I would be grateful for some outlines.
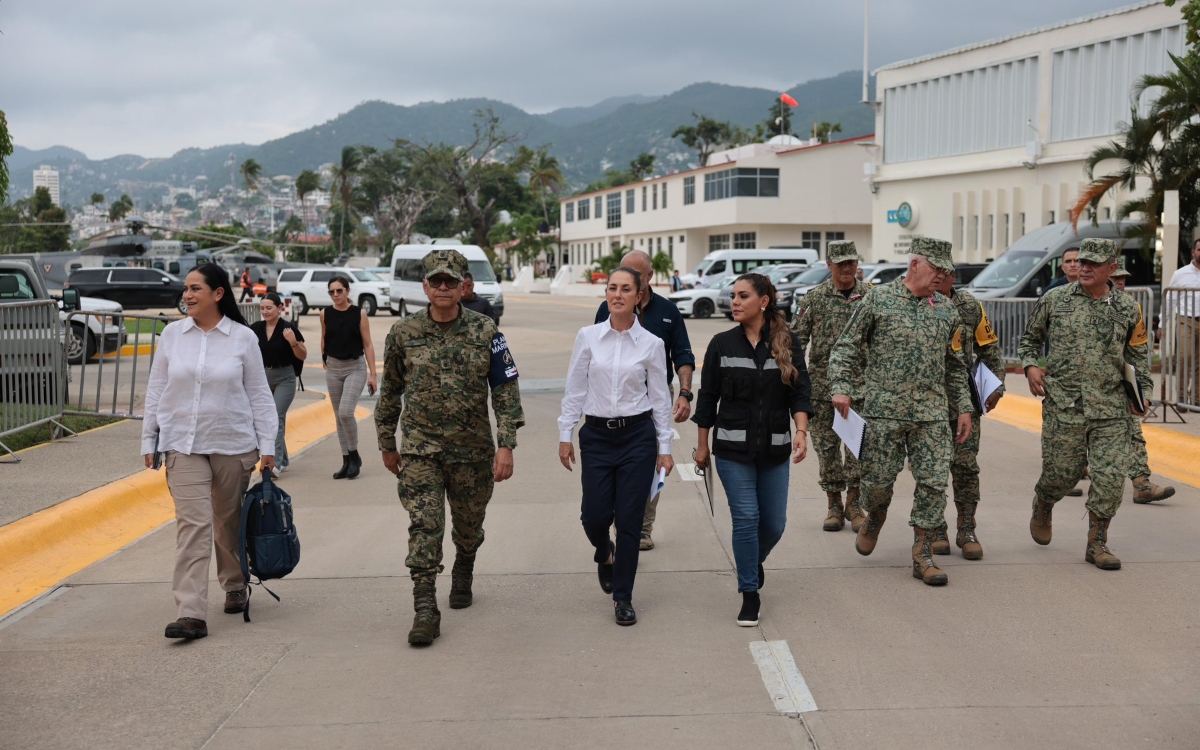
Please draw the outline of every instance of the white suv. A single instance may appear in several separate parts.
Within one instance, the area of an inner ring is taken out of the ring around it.
[[[329,307],[334,303],[328,293],[328,284],[336,275],[350,280],[350,301],[358,306],[370,316],[374,316],[380,307],[390,308],[389,284],[371,272],[360,269],[328,268],[310,269],[287,269],[280,271],[276,287],[277,293],[284,297],[290,296],[298,314],[306,314],[310,309]]]

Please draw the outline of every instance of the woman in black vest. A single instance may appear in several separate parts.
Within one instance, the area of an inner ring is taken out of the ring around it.
[[[709,432],[716,427],[713,449],[718,459],[717,470],[729,502],[733,528],[732,543],[738,576],[738,589],[744,599],[736,623],[746,627],[758,625],[760,606],[759,590],[763,584],[763,563],[785,531],[790,457],[793,464],[805,459],[811,388],[801,345],[789,329],[781,312],[774,307],[775,290],[768,277],[753,273],[740,276],[732,287],[732,314],[739,326],[713,337],[706,353],[694,421],[699,426],[696,467],[709,467]],[[795,436],[790,434],[794,422]]]
[[[283,305],[281,298],[274,292],[266,294],[260,304],[262,319],[250,326],[257,336],[269,385],[275,402],[279,423],[275,446],[276,468],[271,472],[275,478],[290,467],[285,437],[287,411],[295,397],[297,382],[296,362],[302,367],[307,351],[303,336],[298,327],[282,319]]]
[[[375,356],[367,314],[350,302],[350,283],[347,277],[336,274],[328,283],[328,290],[334,305],[321,311],[322,343],[322,358],[330,400],[336,416],[337,431],[344,464],[332,477],[353,479],[359,475],[362,465],[358,450],[358,432],[355,411],[364,385],[373,396],[377,387]]]

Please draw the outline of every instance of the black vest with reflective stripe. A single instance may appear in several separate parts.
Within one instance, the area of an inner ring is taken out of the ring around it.
[[[791,416],[789,406],[790,389],[783,384],[781,372],[774,358],[768,356],[761,368],[757,365],[748,341],[740,327],[714,336],[720,356],[720,392],[713,447],[717,458],[746,463],[758,460],[770,463],[779,463],[787,459],[791,451]]]

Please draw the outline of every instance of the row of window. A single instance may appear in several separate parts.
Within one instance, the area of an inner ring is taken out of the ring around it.
[[[822,247],[822,233],[819,231],[802,231],[801,247],[820,251]],[[841,231],[831,231],[824,234],[826,248],[830,242],[845,240],[845,232]]]
[[[711,201],[734,197],[779,197],[779,168],[731,168],[704,175],[704,201]],[[564,221],[568,223],[590,219],[594,210],[595,218],[607,217],[607,228],[621,228],[622,195],[619,191],[607,195],[607,213],[604,213],[604,200],[599,196],[564,203]],[[641,189],[641,211],[657,210],[660,206],[665,209],[668,205],[668,183],[655,183],[649,186],[643,185]],[[695,175],[683,178],[683,205],[694,205],[696,197]],[[624,214],[635,214],[637,192],[636,187],[624,191]]]
[[[571,264],[582,265],[596,261],[604,252],[602,242],[588,242],[586,243],[570,243],[567,248],[567,258]],[[665,237],[639,238],[633,247],[646,252],[652,256],[665,251],[668,257],[674,260],[674,252],[676,245],[676,235],[670,235]],[[678,235],[678,245],[683,248],[685,241],[685,235]],[[610,250],[617,249],[620,243],[612,242]]]
[[[591,218],[594,210],[595,218],[607,217],[607,228],[621,228],[622,196],[620,191],[606,195],[606,200],[600,196],[564,203],[564,222],[585,221]],[[660,206],[665,209],[668,205],[668,192],[666,183],[655,183],[649,186],[643,185],[641,191],[641,211],[657,210]],[[637,199],[637,188],[631,188],[624,191],[624,214],[635,214]],[[692,193],[694,198],[694,178],[685,178],[692,181]],[[607,214],[605,210],[605,201],[607,205]]]

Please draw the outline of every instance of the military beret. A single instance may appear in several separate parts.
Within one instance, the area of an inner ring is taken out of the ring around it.
[[[1109,239],[1087,238],[1081,244],[1079,257],[1080,261],[1086,261],[1094,263],[1101,263],[1112,262],[1119,254],[1118,247],[1114,241]]]
[[[468,270],[468,263],[465,257],[455,249],[439,249],[429,252],[423,259],[425,278],[428,279],[436,275],[447,275],[459,280],[463,279]]]
[[[912,239],[909,253],[925,257],[933,266],[950,273],[955,271],[951,253],[952,244],[946,241],[920,236]]]

